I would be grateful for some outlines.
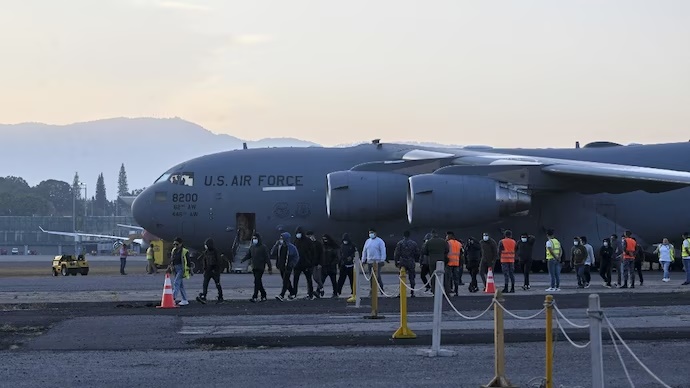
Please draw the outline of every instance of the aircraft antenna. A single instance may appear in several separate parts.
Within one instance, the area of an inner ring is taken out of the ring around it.
[[[579,141],[576,141],[575,148],[578,149],[580,148],[580,144]]]

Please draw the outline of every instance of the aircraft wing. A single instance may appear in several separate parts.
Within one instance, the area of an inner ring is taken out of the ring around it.
[[[400,156],[400,160],[368,163],[356,166],[351,170],[366,171],[385,171],[411,175],[429,173],[457,175],[483,175],[499,181],[522,186],[533,191],[575,191],[588,194],[601,193],[621,193],[639,190],[650,192],[662,192],[690,186],[690,172],[637,166],[554,158],[507,154],[503,153],[461,149],[450,149],[443,152],[416,149],[406,151]]]
[[[129,229],[138,230],[143,231],[144,229],[143,227],[131,225],[123,224],[117,224],[117,226]]]
[[[129,241],[131,237],[127,237],[108,235],[93,234],[83,233],[71,232],[49,231],[45,230],[39,226],[40,230],[45,233],[57,235],[69,236],[74,237],[90,237],[97,238],[112,239],[125,241]],[[137,242],[137,239],[131,241]]]

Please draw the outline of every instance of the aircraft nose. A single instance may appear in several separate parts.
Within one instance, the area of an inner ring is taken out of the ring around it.
[[[136,197],[132,204],[132,215],[138,224],[143,228],[148,229],[152,227],[153,219],[152,204],[153,194],[149,189],[145,190]]]

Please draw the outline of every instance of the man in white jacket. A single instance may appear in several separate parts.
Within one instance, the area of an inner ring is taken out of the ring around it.
[[[381,289],[380,291],[383,290],[383,284],[381,278],[381,270],[386,260],[386,247],[384,241],[378,237],[374,228],[369,228],[369,237],[366,241],[362,251],[362,264],[368,264],[368,271],[371,275],[375,262],[378,266],[377,271],[377,279]]]

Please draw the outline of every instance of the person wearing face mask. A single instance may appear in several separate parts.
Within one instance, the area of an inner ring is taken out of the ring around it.
[[[612,268],[616,270],[617,276],[617,282],[612,285],[615,287],[619,287],[622,283],[622,278],[623,268],[622,264],[623,254],[622,241],[619,240],[617,234],[612,234],[610,239],[611,245],[614,249],[614,254],[612,264]]]
[[[434,274],[438,260],[444,263],[444,272],[448,262],[448,254],[450,250],[449,244],[445,239],[441,238],[435,230],[431,230],[432,237],[423,245],[421,252],[429,256],[430,269],[432,273],[431,278],[431,290],[432,294],[435,294],[436,277]],[[450,294],[450,291],[445,283],[444,286],[446,294]]]
[[[643,277],[642,268],[642,264],[644,260],[644,251],[639,243],[636,246],[634,265],[634,271],[638,274],[640,282],[640,286],[642,286],[644,281]],[[637,241],[635,237],[632,237],[633,240]],[[651,263],[650,266],[651,269]],[[633,276],[634,278],[634,273]]]
[[[202,253],[201,262],[203,266],[204,275],[202,292],[197,296],[196,300],[205,305],[209,282],[213,279],[217,289],[218,294],[217,299],[217,303],[223,303],[223,293],[220,281],[221,269],[221,262],[219,254],[215,248],[213,239],[209,238],[204,242],[205,249]]]
[[[323,287],[324,287],[324,283],[327,273],[323,268],[325,249],[321,241],[316,239],[313,231],[307,231],[306,236],[311,243],[314,254],[313,259],[313,265],[312,274],[313,279],[316,284],[316,290],[313,295],[317,298],[323,297],[325,293]]]
[[[661,244],[657,246],[657,247],[654,253],[658,255],[660,263],[663,269],[663,275],[662,282],[669,282],[670,280],[669,269],[672,262],[675,261],[675,249],[673,245],[669,243],[669,239],[664,238]]]
[[[338,298],[338,287],[336,278],[339,259],[339,253],[340,247],[330,235],[324,233],[322,240],[324,251],[322,266],[322,282],[325,283],[326,278],[330,278],[332,287],[332,298]]]
[[[288,299],[291,300],[295,299],[296,291],[293,287],[290,281],[290,276],[299,261],[299,254],[297,248],[290,242],[291,236],[288,232],[283,232],[271,251],[271,257],[276,258],[276,266],[280,271],[283,284],[282,289],[280,294],[275,297],[280,301],[285,301],[285,293],[289,291]]]
[[[480,274],[483,284],[485,290],[486,288],[487,280],[486,278],[489,268],[494,268],[495,263],[498,258],[498,247],[497,243],[494,239],[490,238],[488,233],[485,232],[480,243],[481,251]]]
[[[612,263],[615,252],[614,248],[611,246],[611,242],[609,238],[603,239],[603,244],[601,248],[599,253],[600,263],[600,275],[604,281],[604,286],[607,288],[611,288]]]
[[[342,244],[340,248],[339,256],[340,272],[338,280],[338,294],[341,296],[345,281],[348,277],[351,290],[351,293],[354,293],[354,264],[355,256],[358,251],[356,246],[352,242],[348,233],[344,233],[341,239]]]
[[[585,283],[584,268],[584,264],[587,259],[587,251],[581,241],[579,237],[574,237],[573,246],[571,249],[571,262],[572,262],[577,275],[577,280],[578,284],[577,288],[584,288]]]
[[[377,265],[377,278],[378,284],[382,291],[384,287],[381,278],[381,270],[386,260],[386,247],[384,241],[378,237],[375,229],[370,227],[368,234],[369,238],[366,241],[362,251],[362,264],[368,264],[368,272],[371,276],[373,272],[373,265]]]
[[[535,241],[535,237],[526,233],[522,233],[520,240],[517,244],[516,255],[519,261],[518,267],[522,270],[524,279],[522,289],[527,290],[531,289],[529,277],[532,265],[533,257],[533,249]]]
[[[256,233],[252,236],[252,244],[242,261],[243,262],[251,260],[252,267],[252,271],[254,278],[254,291],[250,301],[254,303],[267,301],[267,294],[263,285],[262,278],[267,265],[269,274],[272,274],[272,266],[270,261],[268,248],[262,242],[260,234]],[[261,299],[257,300],[260,292]]]
[[[431,293],[431,286],[428,280],[428,277],[431,273],[429,263],[429,256],[420,251],[420,276],[422,281],[425,286],[425,293]],[[431,233],[427,233],[424,238],[422,245],[423,247],[432,237]]]
[[[628,288],[628,277],[631,283],[630,288],[634,288],[635,279],[634,268],[634,263],[636,255],[637,245],[636,241],[632,239],[632,231],[625,231],[625,238],[622,239],[623,257],[623,275],[622,273],[624,283],[620,288]]]
[[[297,294],[300,277],[303,273],[305,275],[307,286],[307,295],[305,299],[313,300],[318,297],[318,293],[315,295],[313,287],[312,276],[314,268],[319,264],[316,260],[316,256],[315,247],[312,240],[307,236],[303,235],[303,230],[301,226],[296,228],[295,235],[295,245],[301,258],[294,270],[293,279],[293,289]]]
[[[512,231],[506,230],[504,233],[504,238],[499,241],[498,248],[502,270],[504,277],[505,285],[502,293],[514,293],[514,285],[515,281],[514,272],[514,264],[515,260],[517,243],[512,238]],[[508,285],[509,279],[511,286],[508,290]]]
[[[584,264],[584,277],[585,281],[584,288],[589,288],[591,280],[591,272],[590,274],[591,267],[594,263],[595,257],[594,259],[594,254],[593,247],[589,244],[588,244],[586,236],[581,236],[580,239],[582,244],[585,248],[587,252],[588,256]]]

